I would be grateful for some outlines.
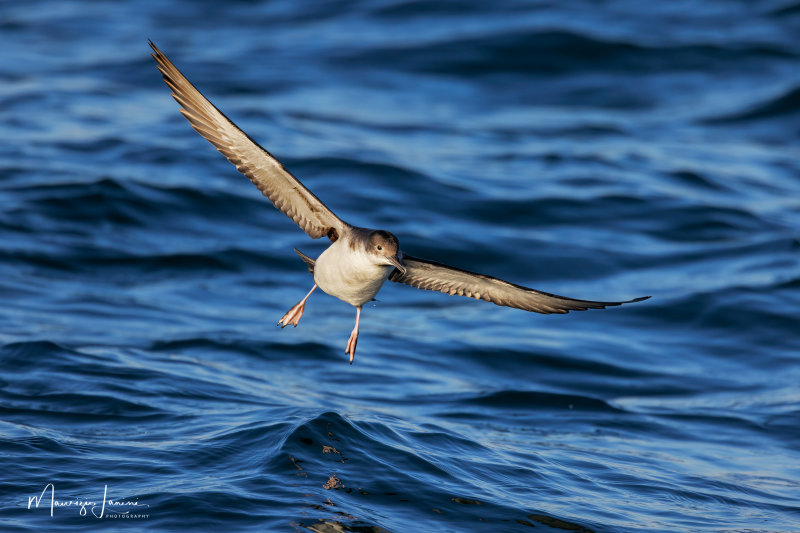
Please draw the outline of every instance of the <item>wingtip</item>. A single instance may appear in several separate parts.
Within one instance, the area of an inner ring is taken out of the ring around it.
[[[157,46],[152,40],[148,39],[148,43],[153,52],[152,51],[151,55],[159,64],[159,68],[163,61],[168,61],[164,54]]]
[[[163,57],[163,53],[160,50],[155,44],[152,40],[148,39],[148,43],[152,51],[151,55],[156,61],[159,66],[159,70],[160,68],[160,62],[161,62],[160,58]]]

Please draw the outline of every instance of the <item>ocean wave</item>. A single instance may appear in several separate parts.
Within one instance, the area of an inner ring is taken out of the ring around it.
[[[535,409],[555,409],[585,411],[595,411],[608,413],[621,411],[602,400],[583,396],[549,393],[533,391],[525,391],[503,390],[475,397],[465,401],[465,403],[496,409],[526,410]]]
[[[616,40],[563,30],[516,30],[508,32],[460,37],[419,45],[373,47],[367,50],[335,53],[338,61],[349,64],[388,64],[398,69],[456,76],[478,76],[504,74],[553,75],[602,71],[632,74],[661,74],[671,71],[694,71],[698,72],[723,71],[742,67],[742,63],[756,63],[766,59],[789,59],[797,56],[793,51],[774,45],[721,45],[706,43],[666,45],[645,45],[620,39]]]
[[[709,124],[729,124],[777,119],[785,120],[790,119],[795,119],[800,109],[800,88],[795,87],[770,98],[764,101],[754,104],[748,103],[744,109],[736,111],[721,116],[706,119],[705,122]]]
[[[83,182],[75,182],[13,186],[5,190],[15,193],[25,204],[5,214],[10,217],[25,219],[25,214],[34,213],[65,223],[102,223],[123,226],[146,226],[160,219],[165,223],[196,213],[213,213],[214,219],[235,222],[243,214],[255,214],[262,205],[257,201],[221,191],[205,191],[200,188],[184,186],[162,187],[144,183],[105,177],[100,179]]]

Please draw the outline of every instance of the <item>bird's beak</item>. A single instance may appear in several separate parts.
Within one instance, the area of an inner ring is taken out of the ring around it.
[[[394,256],[388,257],[386,259],[399,270],[402,274],[406,274],[407,270],[405,266],[402,264],[401,260],[398,255]]]

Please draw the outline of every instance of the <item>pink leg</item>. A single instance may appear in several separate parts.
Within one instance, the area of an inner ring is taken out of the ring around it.
[[[302,316],[306,302],[310,296],[317,287],[316,283],[306,296],[299,302],[295,305],[282,317],[278,323],[282,328],[290,324],[291,324],[295,327],[298,325],[299,321]]]
[[[350,355],[349,361],[352,366],[354,358],[358,337],[359,331],[359,323],[361,310],[361,306],[357,306],[357,311],[356,320],[354,328],[351,333],[350,337],[348,341],[345,353]]]

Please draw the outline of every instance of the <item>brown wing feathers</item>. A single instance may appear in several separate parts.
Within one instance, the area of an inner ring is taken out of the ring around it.
[[[613,302],[604,302],[574,299],[544,292],[513,284],[497,278],[463,270],[435,262],[404,256],[403,263],[407,270],[406,275],[395,269],[389,279],[394,282],[403,283],[417,288],[442,292],[446,294],[465,296],[487,301],[500,305],[546,314],[592,309],[597,309],[640,301],[650,297],[645,297],[627,301]]]
[[[298,180],[284,168],[282,164],[240,129],[196,89],[158,48],[151,42],[154,57],[167,85],[172,91],[172,95],[181,107],[180,111],[196,131],[205,138],[258,187],[261,192],[270,199],[277,208],[288,216],[313,238],[329,236],[333,241],[347,225],[340,219]]]

